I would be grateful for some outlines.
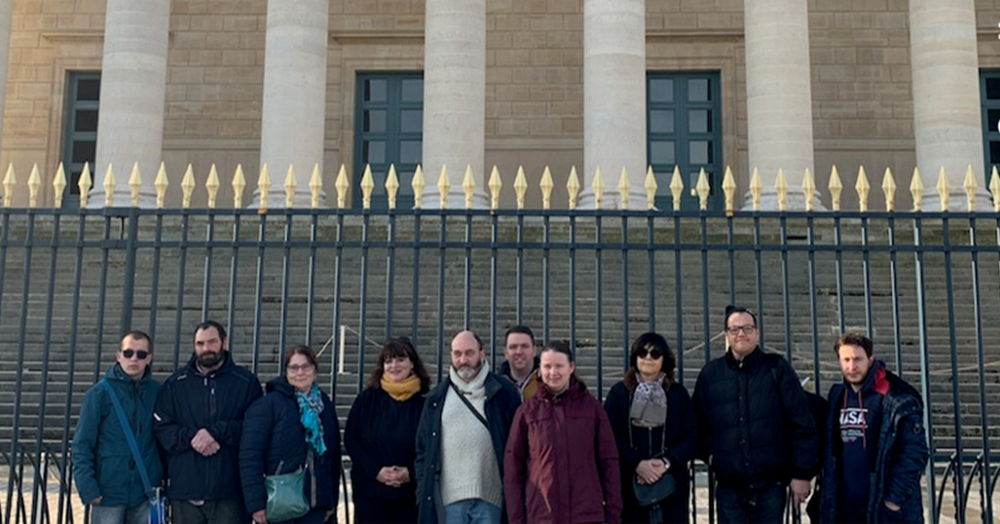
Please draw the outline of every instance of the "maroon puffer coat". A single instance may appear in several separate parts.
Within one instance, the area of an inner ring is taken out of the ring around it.
[[[504,467],[504,494],[510,524],[582,523],[591,522],[621,523],[622,502],[617,448],[614,435],[604,408],[574,376],[566,393],[555,397],[540,381],[537,395],[519,407],[513,421],[506,448]]]

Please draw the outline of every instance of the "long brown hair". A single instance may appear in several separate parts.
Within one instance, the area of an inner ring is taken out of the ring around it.
[[[420,393],[424,394],[430,390],[430,377],[422,360],[410,340],[404,336],[388,340],[383,346],[380,352],[375,366],[365,384],[365,388],[379,388],[384,371],[384,363],[392,358],[407,357],[413,365],[413,372],[420,381]]]

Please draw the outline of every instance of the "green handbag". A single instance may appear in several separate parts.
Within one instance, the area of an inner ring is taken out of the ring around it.
[[[305,467],[300,467],[292,473],[271,475],[265,477],[265,486],[267,494],[266,517],[269,522],[279,522],[294,519],[306,514],[310,510],[310,506],[305,494]],[[280,471],[282,463],[280,462],[276,472]]]

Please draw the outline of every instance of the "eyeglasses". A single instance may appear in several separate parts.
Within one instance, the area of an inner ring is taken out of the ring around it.
[[[145,350],[140,350],[126,349],[121,351],[122,356],[127,359],[131,359],[136,356],[139,360],[143,360],[147,358],[150,353]]]
[[[742,333],[748,335],[753,333],[757,328],[755,325],[745,325],[741,326],[731,326],[726,328],[726,332],[730,335],[738,335],[742,330]]]
[[[287,371],[291,373],[304,372],[310,371],[314,366],[310,363],[306,363],[299,365],[288,365],[286,368]]]
[[[655,360],[660,358],[664,355],[660,350],[656,349],[651,349],[642,348],[637,353],[637,357],[642,358],[646,358],[647,356]]]

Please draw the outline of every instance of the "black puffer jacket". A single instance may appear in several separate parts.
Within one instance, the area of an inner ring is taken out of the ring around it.
[[[711,465],[721,483],[733,489],[758,489],[777,482],[786,483],[791,479],[811,479],[818,471],[818,435],[807,397],[790,365],[780,355],[766,354],[758,347],[740,362],[730,352],[710,362],[702,369],[695,386],[694,400],[703,446],[701,450],[702,458],[712,460]]]
[[[267,498],[263,476],[276,474],[280,470],[280,474],[292,472],[307,462],[308,446],[294,389],[283,376],[267,383],[267,395],[255,402],[246,413],[240,449],[239,469],[247,511],[251,514],[266,507]],[[320,416],[327,450],[323,455],[313,456],[314,467],[307,472],[305,489],[312,508],[329,509],[337,507],[341,456],[339,426],[334,406],[326,394],[321,392],[325,408]]]

